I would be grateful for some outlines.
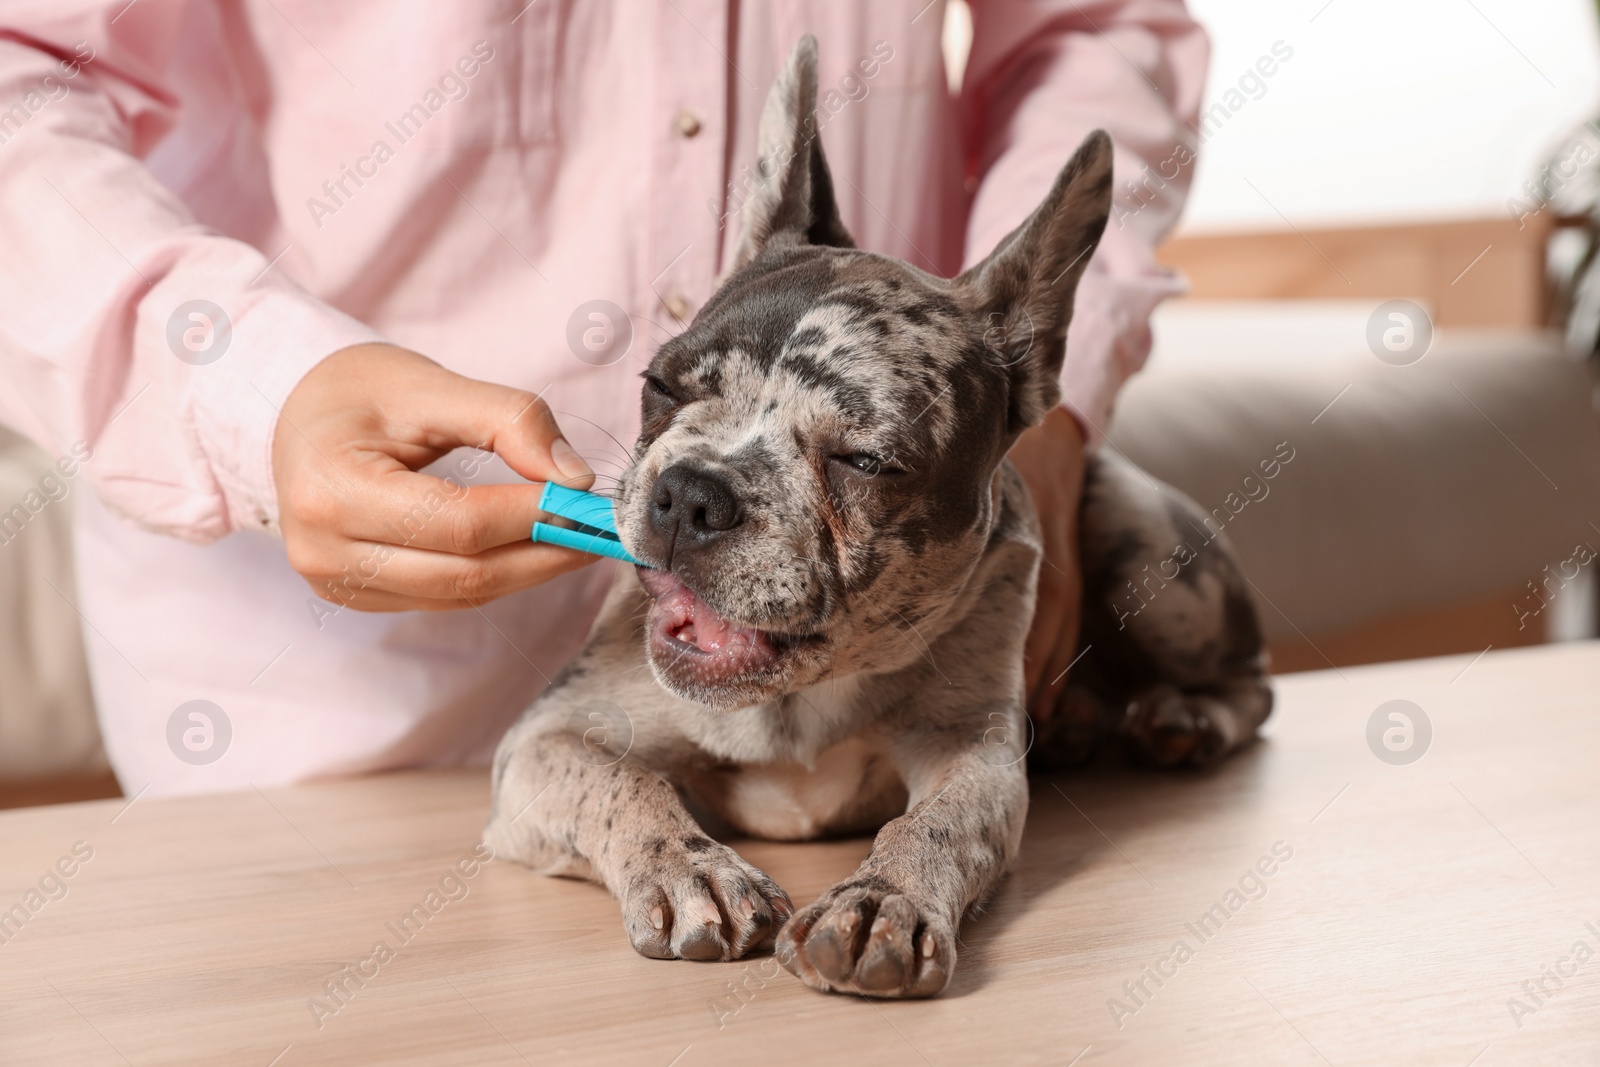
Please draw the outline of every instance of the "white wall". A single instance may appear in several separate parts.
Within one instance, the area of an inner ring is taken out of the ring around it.
[[[1263,84],[1231,98],[1239,107],[1205,141],[1183,230],[1283,228],[1285,216],[1297,226],[1370,220],[1399,221],[1499,214],[1572,126],[1600,112],[1600,43],[1593,0],[1190,0],[1191,9],[1210,29],[1214,46],[1207,105],[1220,100],[1279,40],[1294,52]]]

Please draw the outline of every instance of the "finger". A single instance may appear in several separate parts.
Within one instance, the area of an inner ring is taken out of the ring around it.
[[[1061,613],[1058,596],[1047,590],[1041,575],[1034,616],[1024,647],[1025,691],[1030,704],[1039,692],[1041,681],[1058,645],[1061,622]]]
[[[553,578],[598,561],[601,557],[567,548],[527,542],[491,549],[473,556],[372,544],[353,544],[347,549],[351,562],[347,572],[362,581],[367,588],[410,597],[451,600],[462,599],[480,603],[536,586]]]
[[[321,623],[329,616],[347,610],[375,613],[387,613],[416,610],[455,610],[475,606],[462,597],[450,600],[410,596],[372,588],[352,588],[318,579],[306,578],[307,583],[322,601],[313,607],[313,613]]]
[[[537,395],[521,390],[453,375],[442,381],[429,397],[421,422],[425,435],[435,447],[477,447],[495,451],[515,472],[532,481],[556,481],[566,486],[587,489],[593,482],[594,472],[566,440],[547,404]]]
[[[1043,722],[1051,716],[1070,679],[1070,670],[1074,666],[1078,651],[1079,612],[1077,604],[1073,603],[1068,610],[1063,613],[1058,631],[1058,639],[1045,665],[1031,713],[1036,722]]]
[[[493,548],[528,542],[533,523],[539,516],[538,502],[543,485],[462,485],[395,466],[361,482],[359,506],[346,507],[336,527],[348,540],[378,542],[429,551],[473,556]]]
[[[1069,547],[1072,543],[1071,529],[1052,534],[1046,530],[1044,552],[1041,557],[1036,583],[1035,614],[1025,644],[1025,676],[1030,699],[1036,694],[1050,662],[1061,642],[1061,629],[1067,612],[1077,607],[1077,594],[1075,575],[1071,570],[1064,570],[1059,561],[1072,565]]]
[[[1047,549],[1041,564],[1035,622],[1025,646],[1025,666],[1027,671],[1030,714],[1039,722],[1049,717],[1066,685],[1065,673],[1075,657],[1081,611],[1082,583],[1076,560],[1070,549],[1076,542],[1074,522],[1061,531],[1054,551]]]

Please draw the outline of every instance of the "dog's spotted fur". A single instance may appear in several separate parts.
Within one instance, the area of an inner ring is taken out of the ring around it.
[[[769,99],[760,134],[764,184],[751,195],[734,270],[688,329],[661,349],[646,376],[642,433],[617,495],[620,537],[654,573],[621,572],[584,652],[508,734],[497,752],[488,839],[498,852],[544,872],[597,878],[618,897],[631,942],[646,956],[726,960],[776,945],[783,964],[811,986],[889,996],[933,995],[950,980],[960,917],[994,889],[1017,851],[1027,806],[1021,650],[1031,616],[1041,541],[1028,492],[1004,456],[1017,435],[1053,407],[1075,287],[1108,217],[1111,143],[1098,132],[1073,156],[1040,208],[984,262],[953,280],[855,249],[839,218],[814,124],[815,50],[809,38],[798,47]],[[1108,614],[1107,593],[1170,551],[1185,502],[1131,468],[1093,459],[1084,500],[1085,638],[1096,645],[1032,758],[1055,763],[1084,758],[1099,732],[1113,732],[1154,762],[1208,763],[1247,742],[1271,706],[1253,608],[1220,541],[1123,631]],[[877,831],[874,849],[854,875],[797,913],[784,891],[705,831],[794,839]],[[681,588],[722,618],[765,632],[755,652],[720,655],[667,640],[654,617]]]

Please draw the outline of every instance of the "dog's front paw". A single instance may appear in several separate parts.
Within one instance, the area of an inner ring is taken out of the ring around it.
[[[813,904],[795,914],[778,936],[776,955],[782,965],[807,984],[823,991],[846,991],[884,997],[923,997],[938,994],[949,981],[956,957],[954,924],[940,912],[918,906],[911,897],[889,889],[851,881],[836,886]]]
[[[624,924],[633,947],[644,956],[661,959],[730,960],[770,948],[778,930],[795,910],[783,888],[726,846],[703,837],[663,843],[643,861],[643,871],[633,879],[622,901]]]
[[[1171,686],[1158,686],[1145,692],[1128,704],[1121,732],[1130,755],[1137,761],[1162,767],[1185,765],[1208,766],[1218,761],[1239,743],[1233,733],[1234,719],[1231,709],[1214,698],[1185,692]]]

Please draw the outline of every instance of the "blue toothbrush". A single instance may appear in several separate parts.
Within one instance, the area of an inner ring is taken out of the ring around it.
[[[538,503],[541,511],[566,518],[578,524],[582,528],[574,530],[539,522],[532,526],[532,540],[594,554],[607,556],[635,564],[640,563],[622,545],[616,531],[612,499],[548,482]]]

